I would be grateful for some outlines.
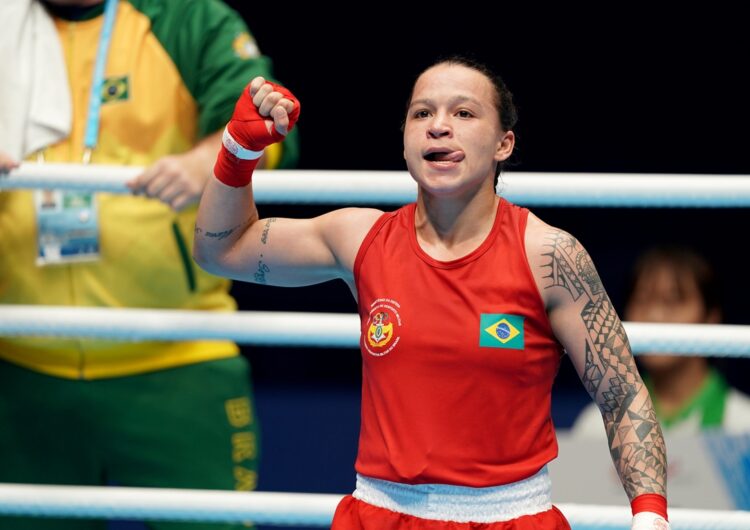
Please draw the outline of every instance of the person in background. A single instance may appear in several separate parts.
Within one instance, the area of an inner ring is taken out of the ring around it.
[[[273,77],[270,59],[262,55],[241,17],[218,0],[49,0],[42,3],[51,16],[62,46],[72,102],[72,127],[64,139],[32,152],[12,153],[0,144],[0,169],[7,172],[22,158],[51,162],[133,165],[147,168],[129,183],[134,195],[14,191],[0,192],[0,304],[234,311],[229,282],[200,270],[190,258],[198,202],[221,144],[221,132],[247,79],[257,75]],[[258,427],[253,404],[249,366],[234,342],[221,341],[129,342],[0,336],[0,482],[249,490],[257,483]],[[103,521],[0,518],[0,529],[103,529]],[[276,149],[267,150],[262,162],[265,168],[290,167],[297,161],[297,136],[291,135]],[[106,47],[105,11],[115,14],[99,92],[93,90],[97,52]],[[236,528],[232,526],[151,522],[149,528]],[[97,117],[93,144],[88,135]]]
[[[650,392],[657,416],[666,431],[675,434],[695,434],[706,429],[722,429],[729,434],[750,431],[750,398],[732,387],[704,356],[643,355],[637,358],[645,371],[644,381]],[[624,313],[625,320],[656,323],[719,324],[722,319],[719,290],[713,268],[705,258],[690,248],[675,246],[659,246],[646,251],[637,261],[634,268]],[[601,416],[595,406],[587,406],[579,415],[572,428],[573,435],[602,436]]]

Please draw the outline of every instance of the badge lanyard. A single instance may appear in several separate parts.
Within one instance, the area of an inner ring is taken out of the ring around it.
[[[90,92],[87,121],[85,135],[84,145],[83,164],[89,164],[92,152],[96,146],[98,139],[100,120],[101,96],[104,74],[117,8],[118,0],[106,0],[104,14],[104,21],[100,36]]]
[[[38,245],[37,264],[41,266],[84,261],[93,261],[99,259],[99,232],[97,200],[95,194],[69,191],[38,190],[35,194]],[[101,94],[106,63],[112,35],[118,0],[106,0],[103,25],[100,35],[90,92],[84,144],[83,164],[89,164],[92,152],[97,144],[100,124]]]

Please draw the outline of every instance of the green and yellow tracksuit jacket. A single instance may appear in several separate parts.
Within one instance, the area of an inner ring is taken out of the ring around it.
[[[189,151],[200,139],[222,129],[231,116],[236,101],[244,86],[257,74],[272,78],[270,59],[260,54],[241,17],[217,0],[120,0],[105,71],[98,142],[91,163],[148,166],[163,156]],[[177,214],[157,200],[134,196],[98,194],[100,259],[94,262],[43,266],[36,266],[37,242],[35,205],[31,191],[0,192],[0,303],[124,308],[123,307],[230,311],[235,309],[228,281],[203,272],[191,259],[192,236],[197,207]],[[234,356],[239,354],[236,344],[222,341],[166,342],[124,342],[46,338],[0,337],[0,359],[57,377],[88,379],[121,376]],[[66,60],[73,105],[73,125],[70,137],[44,150],[45,162],[82,162],[90,87],[103,19],[101,5],[85,9],[54,8],[53,13]],[[292,167],[298,152],[295,132],[281,146],[267,150],[268,167]]]

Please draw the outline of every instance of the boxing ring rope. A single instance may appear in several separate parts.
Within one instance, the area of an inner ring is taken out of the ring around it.
[[[237,523],[251,521],[256,524],[287,526],[297,525],[326,527],[330,525],[335,508],[342,496],[331,494],[311,494],[264,492],[232,492],[209,490],[190,490],[176,489],[0,484],[0,515],[79,518],[123,519]],[[747,530],[750,526],[750,512],[670,508],[670,521],[674,530]],[[630,527],[631,512],[627,507],[593,506],[574,504],[558,504],[573,528],[625,529]]]
[[[266,312],[256,311],[228,312],[118,308],[82,308],[59,306],[0,305],[0,336],[35,336],[77,338],[90,338],[127,341],[228,339],[238,343],[269,346],[305,346],[351,348],[359,348],[360,324],[358,314],[303,312]],[[750,326],[709,324],[664,324],[625,322],[624,325],[634,353],[660,353],[728,357],[750,357]]]
[[[508,200],[527,206],[611,207],[750,207],[750,176],[595,173],[554,173],[510,172],[503,174],[500,191]],[[256,202],[265,203],[306,204],[406,204],[416,198],[416,185],[406,171],[256,171],[253,178]],[[120,193],[130,193],[124,183],[142,172],[144,168],[99,165],[56,164],[25,164],[0,178],[0,189],[58,189]]]

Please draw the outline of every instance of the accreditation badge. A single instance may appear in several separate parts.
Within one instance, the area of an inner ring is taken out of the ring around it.
[[[36,263],[41,266],[98,260],[100,256],[100,243],[96,195],[90,193],[55,190],[37,190],[34,194],[37,222],[37,235],[38,249]]]

